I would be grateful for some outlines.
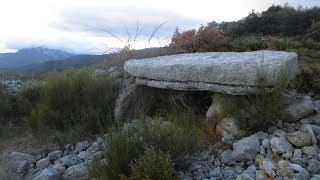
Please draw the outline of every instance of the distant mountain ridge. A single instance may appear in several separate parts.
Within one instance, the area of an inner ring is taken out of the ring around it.
[[[46,48],[40,47],[36,47],[34,48],[21,49],[15,53],[0,53],[0,69],[11,69],[33,64],[38,64],[50,61],[66,59],[67,58],[73,56],[73,54],[60,50]]]

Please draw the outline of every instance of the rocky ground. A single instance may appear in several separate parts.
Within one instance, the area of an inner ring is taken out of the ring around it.
[[[33,86],[36,83],[33,81],[29,80],[25,81],[21,80],[5,80],[1,82],[0,83],[2,84],[6,87],[7,91],[11,94],[16,94],[19,90],[29,87]]]
[[[212,154],[211,148],[206,149],[194,154],[185,157],[187,166],[185,170],[177,172],[180,178],[185,180],[190,179],[252,179],[264,180],[271,179],[299,179],[303,180],[310,179],[320,179],[320,151],[319,147],[320,137],[320,112],[320,101],[313,101],[307,96],[300,101],[293,103],[285,109],[285,115],[265,132],[261,131],[246,137],[243,137],[238,140],[233,140],[228,137],[223,137],[223,141],[230,144],[231,149],[218,149],[218,154]],[[92,141],[85,141],[63,147],[49,153],[45,153],[34,155],[25,154],[20,152],[12,152],[7,159],[11,164],[16,173],[19,173],[23,179],[49,179],[53,178],[72,179],[79,179],[87,177],[91,166],[94,161],[104,163],[103,149],[107,143],[103,137],[98,137]],[[137,127],[140,121],[135,120],[130,124],[124,124],[123,130],[131,126]],[[222,131],[227,131],[230,126],[226,126]]]
[[[285,114],[282,120],[277,121],[275,125],[268,128],[266,132],[261,131],[249,136],[230,143],[230,137],[226,137],[225,141],[229,138],[229,143],[232,144],[232,148],[226,150],[220,149],[220,153],[216,155],[210,155],[209,151],[204,151],[188,158],[187,162],[189,165],[188,169],[178,172],[180,177],[185,180],[192,179],[229,179],[246,180],[255,179],[259,180],[278,179],[299,179],[304,180],[311,179],[313,180],[320,179],[320,151],[319,147],[320,135],[320,114],[314,114],[315,111],[319,113],[319,101],[313,101],[308,97],[304,97],[302,101],[292,104],[285,110]],[[224,129],[228,129],[229,126]]]

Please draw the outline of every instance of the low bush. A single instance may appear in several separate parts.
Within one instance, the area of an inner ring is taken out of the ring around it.
[[[12,108],[10,102],[10,96],[3,85],[0,82],[0,124],[3,124],[8,116],[10,115],[10,112]]]
[[[300,74],[296,77],[295,82],[295,86],[298,91],[301,92],[305,93],[312,92],[314,93],[314,96],[318,98],[318,97],[320,94],[320,71],[319,67],[315,66],[316,65],[312,65],[302,69],[301,70]]]
[[[130,165],[131,171],[131,173],[129,177],[123,175],[120,180],[171,180],[178,179],[178,178],[175,174],[174,163],[172,162],[171,157],[169,153],[165,153],[161,150],[157,150],[152,146],[145,148],[144,154],[140,157],[138,161],[131,161]]]
[[[277,85],[272,92],[269,92],[267,84],[267,78],[263,76],[259,76],[256,82],[257,90],[254,95],[243,96],[237,97],[226,97],[224,103],[223,108],[226,112],[226,114],[235,117],[238,121],[239,127],[248,132],[255,132],[260,130],[264,130],[271,122],[276,121],[280,114],[282,98],[282,94],[285,89],[288,85],[287,74],[281,74]]]
[[[46,83],[41,86],[37,87],[21,92],[20,96],[23,100],[23,104],[25,104],[25,111],[29,110],[31,111],[28,118],[29,124],[34,133],[44,132],[47,130],[54,130],[63,131],[73,129],[79,129],[88,133],[98,133],[100,129],[103,129],[112,122],[113,110],[116,98],[118,94],[119,86],[114,79],[105,79],[94,77],[86,70],[81,70],[79,71],[68,71],[61,73],[54,72],[49,74],[45,80]]]
[[[141,125],[138,129],[130,128],[127,130],[120,129],[114,130],[110,133],[110,137],[106,141],[108,146],[106,150],[105,156],[108,161],[106,164],[99,164],[94,168],[93,177],[101,179],[119,179],[121,174],[124,178],[126,176],[134,179],[134,175],[131,177],[130,162],[139,162],[138,160],[143,153],[144,147],[148,146],[152,146],[162,152],[167,152],[171,155],[173,163],[180,164],[180,160],[188,153],[191,153],[203,147],[206,142],[206,137],[201,124],[197,119],[197,117],[194,113],[192,107],[182,106],[177,106],[173,107],[169,106],[168,110],[163,113],[161,118],[157,118],[153,120],[148,119],[142,120]],[[147,171],[151,174],[155,174],[158,170],[152,171],[149,169],[139,169],[139,173],[142,171]],[[167,167],[167,161],[158,162],[158,167]],[[164,178],[168,175],[166,172],[164,177],[159,177],[160,180]],[[148,165],[151,167],[154,165]],[[176,166],[175,168],[180,168]]]

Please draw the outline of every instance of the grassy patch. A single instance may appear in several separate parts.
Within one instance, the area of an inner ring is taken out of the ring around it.
[[[239,127],[248,132],[255,132],[260,130],[264,130],[271,122],[276,121],[280,114],[281,110],[282,93],[288,84],[288,76],[283,72],[279,77],[277,85],[272,92],[268,92],[267,82],[267,78],[263,76],[259,76],[256,81],[257,90],[254,95],[242,96],[237,97],[225,96],[225,100],[223,105],[223,109],[224,109],[227,115],[235,117],[238,121]]]
[[[131,178],[132,168],[132,162],[139,162],[146,157],[143,157],[144,147],[154,147],[158,153],[161,152],[166,152],[170,154],[173,163],[181,164],[180,160],[188,153],[191,153],[199,149],[205,145],[206,141],[206,136],[203,130],[202,125],[190,107],[175,106],[175,108],[170,108],[163,114],[162,118],[157,118],[153,120],[147,119],[140,121],[139,128],[130,128],[126,130],[121,129],[117,129],[110,133],[109,132],[110,137],[106,141],[108,147],[107,147],[105,155],[108,161],[104,164],[99,164],[95,167],[92,176],[100,179],[119,179],[121,175]],[[147,171],[150,175],[154,174],[158,171],[145,168],[145,169],[136,164],[136,165],[139,170],[138,174]],[[157,167],[166,167],[170,169],[168,166],[168,161],[166,160],[162,162],[158,162]],[[163,172],[162,176],[156,178],[161,179],[167,177],[167,173]],[[148,164],[150,167],[155,165]],[[175,168],[179,168],[176,165]]]
[[[312,65],[307,68],[303,68],[300,73],[296,78],[295,81],[295,86],[298,91],[304,93],[313,92],[315,97],[318,97],[320,94],[320,71],[319,67]]]
[[[59,131],[65,131],[76,128],[79,133],[98,133],[100,129],[104,129],[108,125],[112,123],[114,103],[118,93],[119,85],[113,79],[105,79],[94,77],[92,77],[88,71],[83,70],[79,71],[68,71],[61,73],[50,73],[45,80],[46,83],[38,87],[23,91],[20,96],[24,99],[23,103],[25,104],[24,108],[31,111],[28,118],[29,124],[34,133],[43,133],[48,130]]]
[[[141,158],[140,157],[138,161],[131,161],[130,165],[131,171],[131,173],[129,177],[123,175],[120,180],[135,180],[139,179],[150,180],[166,180],[170,179],[171,180],[178,179],[178,178],[175,174],[174,164],[171,159],[171,157],[169,153],[165,153],[160,150],[156,150],[153,146],[146,147],[146,148]]]

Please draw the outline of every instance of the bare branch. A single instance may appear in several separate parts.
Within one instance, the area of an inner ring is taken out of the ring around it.
[[[165,21],[165,22],[159,25],[152,33],[148,41],[148,44],[154,36],[156,32],[157,32],[160,27],[167,23],[167,21]]]
[[[85,31],[98,30],[104,32],[111,35],[117,39],[122,43],[124,42],[117,36],[111,32],[107,30],[100,28],[90,28],[92,29],[88,29]]]

